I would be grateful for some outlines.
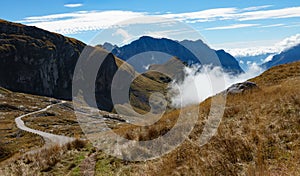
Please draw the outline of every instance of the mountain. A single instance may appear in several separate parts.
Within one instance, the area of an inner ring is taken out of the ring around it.
[[[211,65],[209,64],[220,66],[227,72],[235,74],[243,73],[244,72],[242,68],[239,65],[238,61],[231,55],[223,50],[214,50],[212,49],[201,40],[193,41],[187,40],[183,40],[185,41],[178,42],[186,48],[190,50],[197,58],[201,58],[201,64],[207,65]]]
[[[298,61],[300,60],[300,44],[289,49],[284,51],[279,54],[273,56],[272,60],[263,64],[262,66],[268,69],[274,66],[284,64],[293,62]]]
[[[125,62],[100,47],[91,47],[75,39],[62,36],[58,34],[49,32],[38,28],[1,20],[0,23],[0,86],[13,91],[64,99],[68,100],[72,100],[72,83],[75,67],[82,52],[85,54],[86,63],[95,66],[93,63],[102,59],[103,63],[99,69],[95,81],[88,85],[83,85],[81,88],[92,87],[95,82],[95,90],[90,90],[90,93],[84,93],[86,102],[92,97],[89,96],[96,96],[97,104],[98,108],[108,111],[113,111],[113,106],[110,93],[112,81],[116,72],[121,69],[125,74],[133,77],[138,76],[130,88],[130,96],[132,99],[134,107],[141,111],[145,111],[149,110],[149,106],[148,99],[152,91],[162,91],[165,85],[142,75],[137,75],[132,67],[128,63],[125,67],[119,68]],[[86,71],[82,76],[82,79],[91,79],[89,76],[89,68],[81,68]],[[94,91],[97,95],[91,95]]]
[[[201,65],[209,64],[216,65],[221,65],[224,70],[231,73],[235,74],[242,73],[243,71],[234,57],[224,51],[216,51],[210,48],[204,43],[200,40],[196,41],[191,41],[185,40],[181,42],[174,41],[166,38],[158,39],[146,36],[143,36],[137,40],[127,45],[113,49],[112,53],[123,60],[127,61],[137,69],[144,67],[141,71],[146,71],[147,66],[154,64],[162,64],[164,63],[173,57],[177,57],[183,62],[189,65],[194,64],[203,64]],[[106,48],[109,50],[111,47]],[[130,62],[132,59],[132,63]]]

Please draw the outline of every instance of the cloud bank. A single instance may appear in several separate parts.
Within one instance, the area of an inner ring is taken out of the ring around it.
[[[299,44],[300,44],[300,34],[297,34],[286,38],[281,41],[276,43],[272,46],[258,47],[242,48],[228,49],[224,49],[228,52],[235,57],[257,56],[259,55],[268,54],[277,54],[290,48]]]
[[[243,82],[260,74],[265,71],[256,64],[252,63],[247,72],[239,75],[234,76],[223,71],[220,67],[202,66],[203,67],[195,66],[192,68],[186,68],[185,71],[187,75],[184,80],[178,84],[174,83],[170,86],[173,92],[180,92],[175,96],[171,98],[173,107],[189,106],[188,105],[198,104],[203,101],[207,98],[221,92],[226,89],[233,84]]]

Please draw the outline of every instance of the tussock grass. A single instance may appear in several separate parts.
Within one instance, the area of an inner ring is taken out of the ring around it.
[[[217,133],[206,145],[199,147],[197,140],[203,131],[204,121],[208,117],[211,99],[208,99],[199,105],[200,112],[199,119],[193,131],[184,143],[173,151],[159,159],[154,160],[143,163],[130,163],[131,174],[136,175],[228,175],[300,175],[300,110],[300,62],[273,67],[271,70],[267,71],[260,76],[251,80],[259,85],[260,89],[249,91],[242,94],[228,95],[226,106],[223,118]],[[158,123],[145,129],[133,126],[126,126],[117,130],[121,134],[130,139],[141,140],[146,140],[154,138],[169,130],[173,125],[178,115],[179,111],[174,111],[166,114]],[[197,107],[187,107],[192,109]]]
[[[50,174],[56,166],[56,165],[60,163],[64,160],[66,156],[74,155],[74,153],[76,153],[80,152],[83,148],[87,146],[87,142],[79,139],[77,139],[73,141],[62,146],[60,145],[53,145],[49,147],[46,147],[32,153],[28,153],[8,165],[4,168],[2,168],[3,175],[41,175],[49,173]],[[72,169],[77,165],[73,166],[69,165],[68,169]],[[83,158],[85,157],[84,155]]]

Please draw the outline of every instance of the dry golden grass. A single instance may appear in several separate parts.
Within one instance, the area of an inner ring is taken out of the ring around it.
[[[74,166],[70,165],[70,163],[61,163],[66,159],[71,159],[75,161],[74,157],[79,154],[83,156],[82,160],[89,151],[83,148],[87,147],[87,142],[77,139],[72,142],[68,143],[63,146],[57,145],[53,145],[34,152],[35,153],[29,153],[22,156],[13,162],[5,166],[4,168],[0,169],[0,173],[3,175],[34,175],[66,175],[66,173],[71,172],[74,167],[78,166],[81,162],[77,162],[76,164],[73,163]],[[60,171],[62,165],[64,165],[64,168],[68,168],[66,170]]]
[[[248,91],[242,94],[232,95],[228,95],[224,116],[216,134],[206,145],[200,147],[197,140],[202,132],[204,123],[203,122],[208,116],[211,98],[200,104],[200,111],[199,120],[189,138],[179,147],[175,150],[159,159],[142,163],[130,163],[131,174],[136,175],[214,175],[300,175],[300,93],[300,62],[291,64],[278,66],[264,73],[260,76],[251,80],[257,83],[261,90],[256,90]],[[165,115],[162,120],[156,124],[147,128],[146,132],[139,127],[129,126],[115,130],[129,139],[142,140],[146,140],[154,138],[168,131],[172,126],[172,121],[176,120],[179,112],[175,111]],[[166,123],[171,121],[170,126]]]

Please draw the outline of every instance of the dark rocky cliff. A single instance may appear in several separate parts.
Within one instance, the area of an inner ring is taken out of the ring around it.
[[[77,40],[53,33],[34,27],[3,21],[0,21],[0,86],[15,91],[54,97],[56,98],[69,99],[71,98],[72,89],[71,84],[73,73],[78,58],[85,45],[85,44]]]

